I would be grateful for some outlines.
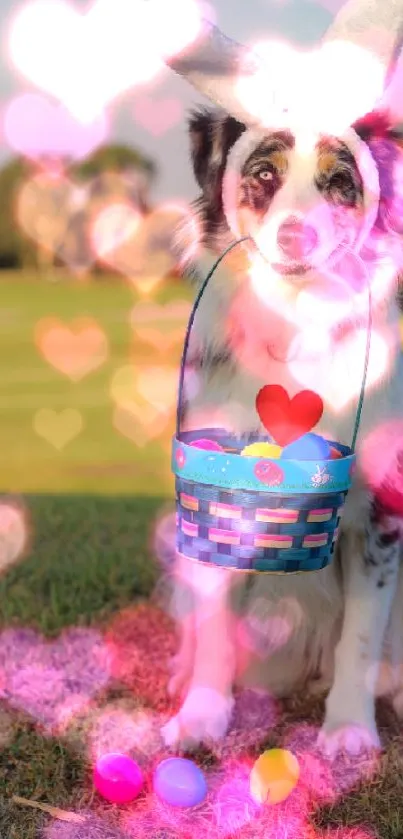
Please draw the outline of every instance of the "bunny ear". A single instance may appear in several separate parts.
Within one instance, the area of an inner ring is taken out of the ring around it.
[[[394,126],[398,130],[399,134],[403,134],[403,53],[401,52],[391,72],[383,95],[380,104],[381,108],[388,112],[390,124]]]
[[[324,37],[323,44],[338,41],[346,41],[369,52],[377,59],[383,70],[384,93],[377,105],[382,108],[386,106],[386,89],[389,89],[390,79],[394,77],[393,68],[402,45],[403,37],[403,0],[348,0],[336,15]],[[403,104],[401,108],[403,114]]]
[[[190,82],[198,91],[233,117],[247,125],[253,122],[251,115],[242,105],[236,94],[236,81],[240,76],[245,77],[253,74],[260,68],[259,60],[251,51],[223,35],[217,27],[208,21],[203,20],[198,38],[179,55],[169,58],[166,62],[172,69]]]

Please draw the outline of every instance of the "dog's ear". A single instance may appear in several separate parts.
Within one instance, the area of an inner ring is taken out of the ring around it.
[[[198,184],[202,190],[205,203],[216,213],[222,209],[222,180],[229,151],[246,128],[244,124],[229,116],[205,109],[191,113],[189,121],[189,129],[192,161],[194,173]]]
[[[393,124],[393,120],[386,111],[370,113],[356,122],[353,127],[362,140],[368,145],[378,170],[380,189],[380,200],[376,227],[384,232],[397,233],[401,235],[403,231],[403,132]]]

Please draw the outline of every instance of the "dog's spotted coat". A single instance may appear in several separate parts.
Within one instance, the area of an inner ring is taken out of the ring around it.
[[[183,626],[183,638],[171,689],[187,688],[182,709],[164,728],[166,743],[189,746],[222,736],[228,727],[233,705],[232,690],[234,682],[266,689],[280,697],[311,681],[329,689],[319,745],[331,756],[344,749],[352,754],[380,744],[375,721],[375,693],[390,693],[399,712],[403,705],[403,577],[401,561],[403,509],[403,443],[395,475],[402,475],[402,486],[392,486],[393,504],[388,504],[387,480],[373,495],[361,469],[359,443],[357,474],[345,507],[335,558],[330,568],[295,577],[250,576],[245,589],[240,576],[178,560],[178,580],[174,609]],[[245,366],[251,344],[257,352],[267,352],[273,334],[283,340],[287,328],[268,315],[266,336],[261,321],[254,329],[247,320],[249,303],[242,258],[234,256],[218,269],[200,308],[188,359],[200,377],[198,394],[186,400],[182,420],[189,427],[200,427],[200,417],[210,411],[212,424],[222,424],[214,409],[223,409],[237,433],[260,430],[253,403],[260,384],[277,381],[289,389],[299,390],[286,367],[268,354],[266,380]],[[335,234],[335,250],[347,240],[352,244],[362,219],[365,185],[353,153],[340,138],[320,137],[305,174],[296,155],[295,138],[288,132],[276,132],[263,138],[240,165],[239,213],[257,226],[280,206],[283,195],[293,196],[294,206],[312,206],[312,196],[323,202]],[[197,288],[218,255],[233,239],[224,211],[222,193],[228,155],[246,129],[240,122],[221,113],[202,110],[191,117],[190,132],[194,172],[202,193],[196,205],[202,228],[199,255],[186,271]],[[379,171],[381,198],[374,230],[383,236],[386,222],[398,215],[394,202],[398,202],[396,164],[401,154],[396,135],[385,114],[373,114],[354,125],[356,133],[369,145]],[[235,614],[243,620],[259,603],[269,627],[279,614],[292,630],[283,648],[241,669]],[[390,418],[403,418],[403,369],[400,353],[396,352],[390,369],[364,403],[361,438]],[[316,276],[312,265],[290,263],[278,247],[273,265],[291,284]],[[374,324],[384,324],[397,337],[399,312],[392,298],[374,313]],[[334,418],[340,442],[349,443],[354,413],[351,406]],[[383,658],[389,677],[380,686],[378,664]],[[350,322],[341,324],[339,338],[358,325]]]

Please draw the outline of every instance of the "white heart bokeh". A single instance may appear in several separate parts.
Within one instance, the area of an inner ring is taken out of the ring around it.
[[[383,92],[384,70],[381,64],[372,54],[350,42],[336,41],[326,43],[318,49],[304,53],[283,42],[271,40],[257,43],[253,49],[263,63],[260,69],[252,76],[241,72],[236,83],[238,97],[243,107],[255,118],[270,128],[286,126],[305,130],[323,131],[340,136],[358,117],[372,110]]]
[[[200,25],[200,14],[195,0],[175,0],[169,4],[159,0],[130,0],[96,0],[84,14],[64,0],[31,0],[19,10],[12,21],[8,35],[8,53],[15,68],[34,85],[58,99],[78,119],[85,123],[95,120],[113,100],[133,86],[148,82],[163,69],[163,57],[169,57],[184,49],[197,36]]]

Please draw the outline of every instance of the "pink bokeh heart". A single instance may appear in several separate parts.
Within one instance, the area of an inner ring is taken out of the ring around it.
[[[158,367],[156,366],[150,367],[139,368],[138,375],[138,390],[142,397],[148,401],[155,409],[163,412],[169,414],[176,402],[177,394],[178,372],[176,367],[164,366]]]
[[[176,344],[182,341],[184,337],[185,327],[189,317],[191,308],[189,303],[185,300],[179,300],[164,305],[153,303],[143,302],[136,304],[131,313],[131,322],[135,335],[161,353],[169,352]]]
[[[50,172],[46,171],[35,175],[24,182],[18,192],[16,204],[16,221],[22,231],[38,245],[40,250],[51,258],[57,257],[73,271],[84,272],[90,268],[94,260],[89,244],[86,240],[87,210],[89,198],[89,188],[69,179],[60,171]]]
[[[106,361],[108,353],[108,342],[104,332],[93,318],[83,318],[77,319],[68,326],[55,318],[40,320],[35,329],[36,343],[41,353],[48,362],[59,371],[74,381],[79,381]]]
[[[350,403],[358,401],[363,379],[367,334],[366,329],[361,329],[348,337],[328,353],[313,363],[311,358],[297,358],[289,362],[289,368],[293,378],[304,387],[315,389],[322,397],[324,402],[330,405],[336,412],[340,412]],[[377,384],[386,372],[390,363],[392,350],[385,336],[379,333],[374,329],[371,336],[371,348],[366,383],[367,391]]]
[[[102,249],[114,247],[116,236],[115,231],[116,225],[109,225],[100,231],[106,242],[101,238],[99,255],[93,245],[92,230],[96,219],[111,205],[123,206],[130,217],[141,218],[139,207],[141,197],[142,173],[131,174],[106,171],[94,179],[83,182],[70,178],[62,171],[44,171],[36,174],[26,180],[22,185],[17,195],[16,208],[16,220],[21,229],[40,246],[43,251],[60,259],[72,270],[88,270],[98,256],[102,256]],[[119,231],[118,242],[128,234],[128,230]],[[110,230],[111,226],[113,235],[111,240]]]
[[[18,96],[10,101],[5,110],[3,118],[4,134],[9,146],[16,152],[32,159],[37,159],[44,156],[80,159],[91,153],[95,148],[106,140],[108,133],[108,124],[105,116],[101,115],[91,123],[83,124],[74,118],[64,107],[54,104],[41,94],[29,93]]]
[[[178,227],[186,225],[187,245],[187,254],[194,252],[197,246],[199,234],[199,228],[196,217],[187,207],[165,203],[156,207],[149,213],[141,217],[137,211],[127,203],[117,202],[108,205],[94,217],[90,234],[93,251],[97,258],[107,266],[127,277],[141,294],[147,295],[161,282],[164,277],[177,268],[178,260],[175,250],[175,239]]]
[[[108,683],[110,676],[110,661],[107,647],[98,631],[90,629],[73,628],[68,630],[53,641],[45,641],[33,629],[5,629],[0,636],[0,698],[28,714],[50,731],[66,724],[72,716],[86,708],[92,697]]]
[[[45,440],[55,448],[60,451],[80,434],[83,428],[84,424],[81,413],[76,408],[65,408],[58,412],[49,408],[41,408],[35,414],[33,418],[33,427],[36,434]]]
[[[15,562],[20,559],[25,551],[28,539],[28,532],[26,518],[24,511],[14,504],[8,502],[0,503],[0,574],[4,572]]]
[[[386,510],[393,512],[401,518],[403,510],[403,421],[399,418],[390,418],[387,422],[381,423],[374,429],[361,441],[360,462],[363,474],[369,486]]]
[[[133,403],[128,407],[124,408],[116,404],[113,414],[113,424],[116,430],[124,437],[128,439],[139,448],[143,448],[153,440],[160,437],[165,430],[170,419],[164,411],[159,411],[152,406],[148,405],[137,405]]]
[[[133,110],[135,120],[155,136],[160,136],[168,131],[181,120],[183,113],[182,105],[179,100],[173,98],[157,100],[145,95],[136,99]]]
[[[177,377],[177,368],[138,368],[133,365],[127,365],[118,369],[113,376],[110,387],[110,395],[114,404],[113,419],[113,424],[117,431],[136,445],[141,448],[151,441],[160,437],[166,430],[172,419],[172,409],[174,400]],[[154,381],[149,381],[149,375],[154,376]]]

